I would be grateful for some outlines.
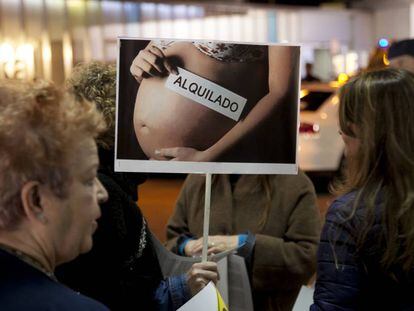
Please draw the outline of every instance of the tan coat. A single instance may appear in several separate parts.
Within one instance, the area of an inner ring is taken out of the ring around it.
[[[263,229],[258,226],[267,200],[258,176],[254,175],[242,175],[236,183],[233,194],[228,175],[215,175],[213,180],[211,204],[210,235],[233,235],[249,231],[255,234],[256,240],[252,260],[252,290],[256,310],[291,310],[301,285],[307,282],[310,277],[315,271],[316,252],[320,233],[320,222],[315,193],[312,182],[300,171],[298,176],[279,175],[270,177],[273,190],[269,215]],[[167,238],[167,246],[175,252],[177,249],[177,238],[184,233],[198,237],[202,237],[205,177],[201,175],[189,175],[186,180],[176,205],[175,211],[168,223]]]

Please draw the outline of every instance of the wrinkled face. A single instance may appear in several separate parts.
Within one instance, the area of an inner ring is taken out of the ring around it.
[[[414,73],[414,57],[409,55],[403,55],[390,59],[389,62],[390,60],[390,65],[392,68],[403,69],[410,71],[413,73]]]
[[[71,182],[68,188],[67,197],[63,199],[54,197],[54,210],[51,217],[54,235],[54,248],[56,252],[56,263],[58,264],[72,260],[80,254],[87,252],[92,248],[92,235],[97,228],[97,224],[96,220],[100,217],[100,211],[99,204],[107,200],[107,192],[97,178],[97,171],[99,162],[96,145],[93,139],[90,138],[81,140],[73,150],[70,165],[70,172],[72,176]]]

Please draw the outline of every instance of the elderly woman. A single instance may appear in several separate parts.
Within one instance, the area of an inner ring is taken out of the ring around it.
[[[26,84],[15,82],[0,82],[0,277],[0,302],[1,310],[108,310],[105,306],[72,290],[57,282],[54,272],[56,266],[73,259],[81,253],[88,252],[92,246],[92,235],[97,227],[97,220],[100,216],[99,203],[107,200],[107,193],[97,178],[97,170],[99,163],[94,137],[104,128],[104,122],[93,106],[84,102],[76,102],[68,97],[64,97],[51,86],[43,84]]]
[[[151,239],[151,234],[144,218],[136,204],[137,190],[137,185],[143,181],[142,175],[119,173],[114,172],[114,147],[116,72],[113,66],[95,62],[77,67],[68,82],[70,90],[80,98],[85,98],[93,102],[103,113],[109,128],[97,138],[100,162],[99,177],[109,194],[109,200],[102,205],[102,216],[99,220],[99,228],[93,236],[94,244],[92,251],[63,266],[58,269],[58,278],[71,287],[106,304],[113,310],[128,310],[132,309],[141,310],[174,310],[178,308],[210,281],[217,281],[217,268],[215,263],[198,263],[185,275],[171,277],[164,280],[159,265]]]

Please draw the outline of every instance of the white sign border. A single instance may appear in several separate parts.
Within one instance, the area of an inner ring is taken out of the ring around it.
[[[115,160],[115,171],[155,173],[198,173],[202,174],[206,173],[217,174],[298,174],[298,165],[290,163],[257,163],[235,162],[200,162],[178,161],[134,160]]]
[[[116,172],[156,173],[178,173],[187,174],[192,173],[209,174],[268,174],[297,175],[299,167],[298,162],[299,133],[300,115],[300,99],[301,79],[300,70],[298,76],[298,92],[297,113],[296,146],[295,163],[256,163],[234,162],[199,162],[177,161],[130,160],[119,160],[117,151],[118,143],[118,136],[119,80],[120,54],[121,40],[144,40],[148,41],[155,40],[162,40],[189,41],[220,42],[240,44],[275,46],[292,46],[299,47],[299,64],[302,56],[302,44],[295,42],[250,42],[197,39],[168,38],[117,36],[118,55],[116,65],[117,72],[116,75],[116,110],[115,143],[114,170]]]

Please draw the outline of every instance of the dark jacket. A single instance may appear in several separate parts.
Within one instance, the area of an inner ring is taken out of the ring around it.
[[[381,242],[381,237],[385,234],[381,218],[383,205],[380,199],[377,203],[374,223],[361,250],[356,249],[356,240],[366,219],[364,205],[359,206],[354,216],[350,217],[356,193],[352,192],[335,200],[328,211],[325,224],[322,232],[318,255],[317,279],[314,296],[314,303],[311,307],[311,311],[323,310],[414,310],[414,268],[409,275],[403,273],[400,267],[396,266],[391,268],[390,273],[385,273],[381,267],[380,262],[384,249]]]
[[[24,310],[31,311],[70,311],[74,310],[85,311],[109,311],[106,307],[100,303],[77,293],[65,286],[51,279],[42,272],[38,270],[21,260],[5,251],[0,249],[0,310],[5,311],[20,311]]]

